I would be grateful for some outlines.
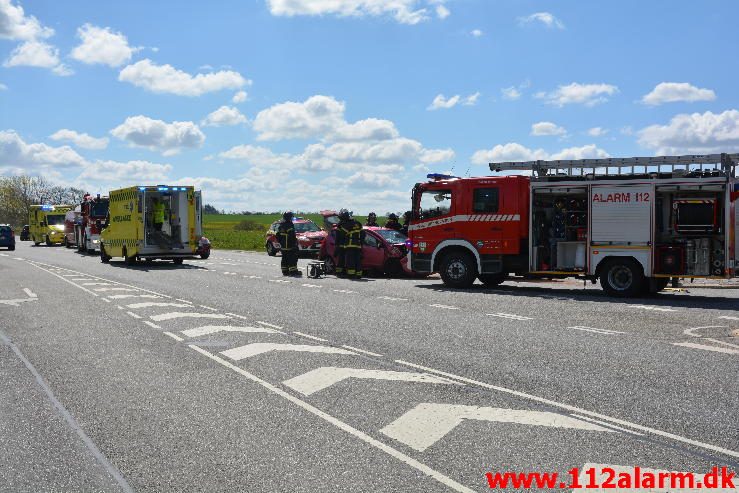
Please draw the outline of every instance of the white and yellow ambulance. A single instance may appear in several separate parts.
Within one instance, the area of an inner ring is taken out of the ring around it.
[[[64,238],[65,214],[74,208],[74,206],[68,205],[53,205],[46,204],[42,205],[31,205],[29,211],[29,236],[36,246],[43,242],[48,246],[62,243]]]
[[[103,263],[109,262],[112,257],[123,257],[127,264],[132,265],[138,260],[150,261],[156,259],[172,260],[176,264],[181,264],[185,258],[196,258],[199,240],[202,236],[202,207],[201,192],[196,190],[191,186],[137,186],[111,191],[110,196],[109,210],[101,236],[101,259]]]

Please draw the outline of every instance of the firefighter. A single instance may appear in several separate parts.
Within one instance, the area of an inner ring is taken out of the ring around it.
[[[341,220],[337,229],[337,237],[338,243],[342,246],[344,253],[344,263],[347,277],[357,279],[362,278],[362,246],[365,234],[361,223],[353,219],[351,213],[344,209],[339,216]]]
[[[400,231],[406,236],[408,236],[408,232],[412,216],[412,212],[410,211],[406,211],[403,215],[403,222],[402,227]]]
[[[390,229],[397,230],[395,231],[399,231],[403,228],[402,227],[398,220],[398,216],[396,214],[392,213],[388,215],[388,219],[384,227]]]
[[[350,217],[351,215],[347,209],[340,209],[338,216],[340,222],[334,226],[330,234],[333,236],[334,242],[334,251],[333,253],[336,258],[335,273],[337,277],[345,277],[346,273],[345,268],[345,259],[342,233],[340,230],[339,226],[344,217]]]
[[[153,226],[155,230],[161,232],[165,219],[165,204],[157,197],[152,197],[152,220]]]
[[[377,222],[377,217],[375,212],[370,212],[367,219],[367,224],[366,222],[365,226],[370,227],[379,227],[379,225]]]
[[[301,274],[297,266],[298,261],[297,244],[297,240],[293,220],[293,214],[290,210],[283,213],[283,218],[277,229],[277,236],[281,246],[282,259],[281,260],[281,268],[283,276],[300,276]]]

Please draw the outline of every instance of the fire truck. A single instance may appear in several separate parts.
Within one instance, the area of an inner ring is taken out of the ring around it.
[[[75,241],[78,251],[82,252],[93,253],[99,249],[100,239],[100,234],[105,225],[105,219],[107,215],[109,206],[109,197],[103,197],[99,194],[94,197],[86,193],[80,205],[80,212],[75,225]]]
[[[438,272],[446,285],[458,288],[470,287],[477,278],[487,286],[498,286],[511,274],[529,277],[552,278],[574,277],[599,283],[609,295],[625,297],[658,292],[667,286],[670,279],[689,278],[723,279],[739,275],[739,205],[739,181],[736,176],[739,154],[700,155],[490,163],[490,171],[520,174],[469,178],[430,174],[428,182],[415,184],[412,195],[413,219],[409,228],[409,241],[412,270],[421,273]]]

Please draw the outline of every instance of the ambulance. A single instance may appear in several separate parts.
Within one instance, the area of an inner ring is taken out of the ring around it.
[[[157,259],[171,260],[176,264],[182,264],[184,259],[196,257],[200,239],[202,235],[202,207],[201,192],[196,190],[191,186],[135,186],[111,191],[109,195],[109,207],[104,229],[100,236],[101,261],[106,264],[114,257],[122,257],[127,265],[133,265],[139,260],[151,261]]]
[[[65,225],[65,216],[68,211],[73,210],[74,206],[70,205],[53,205],[45,204],[43,205],[31,205],[29,211],[29,232],[31,240],[37,245],[43,242],[48,246],[58,244],[62,244],[65,237],[64,229]]]

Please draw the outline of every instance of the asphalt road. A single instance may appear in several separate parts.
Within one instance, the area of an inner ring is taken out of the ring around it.
[[[70,250],[18,243],[17,251],[0,254],[0,492],[119,491],[199,491],[412,492],[489,490],[486,472],[566,472],[590,463],[701,473],[716,465],[739,470],[739,289],[689,289],[634,301],[607,298],[598,287],[575,282],[508,282],[497,289],[446,290],[438,279],[290,279],[280,276],[279,259],[264,254],[215,251],[209,260],[127,267],[117,259],[105,266],[98,258]]]

